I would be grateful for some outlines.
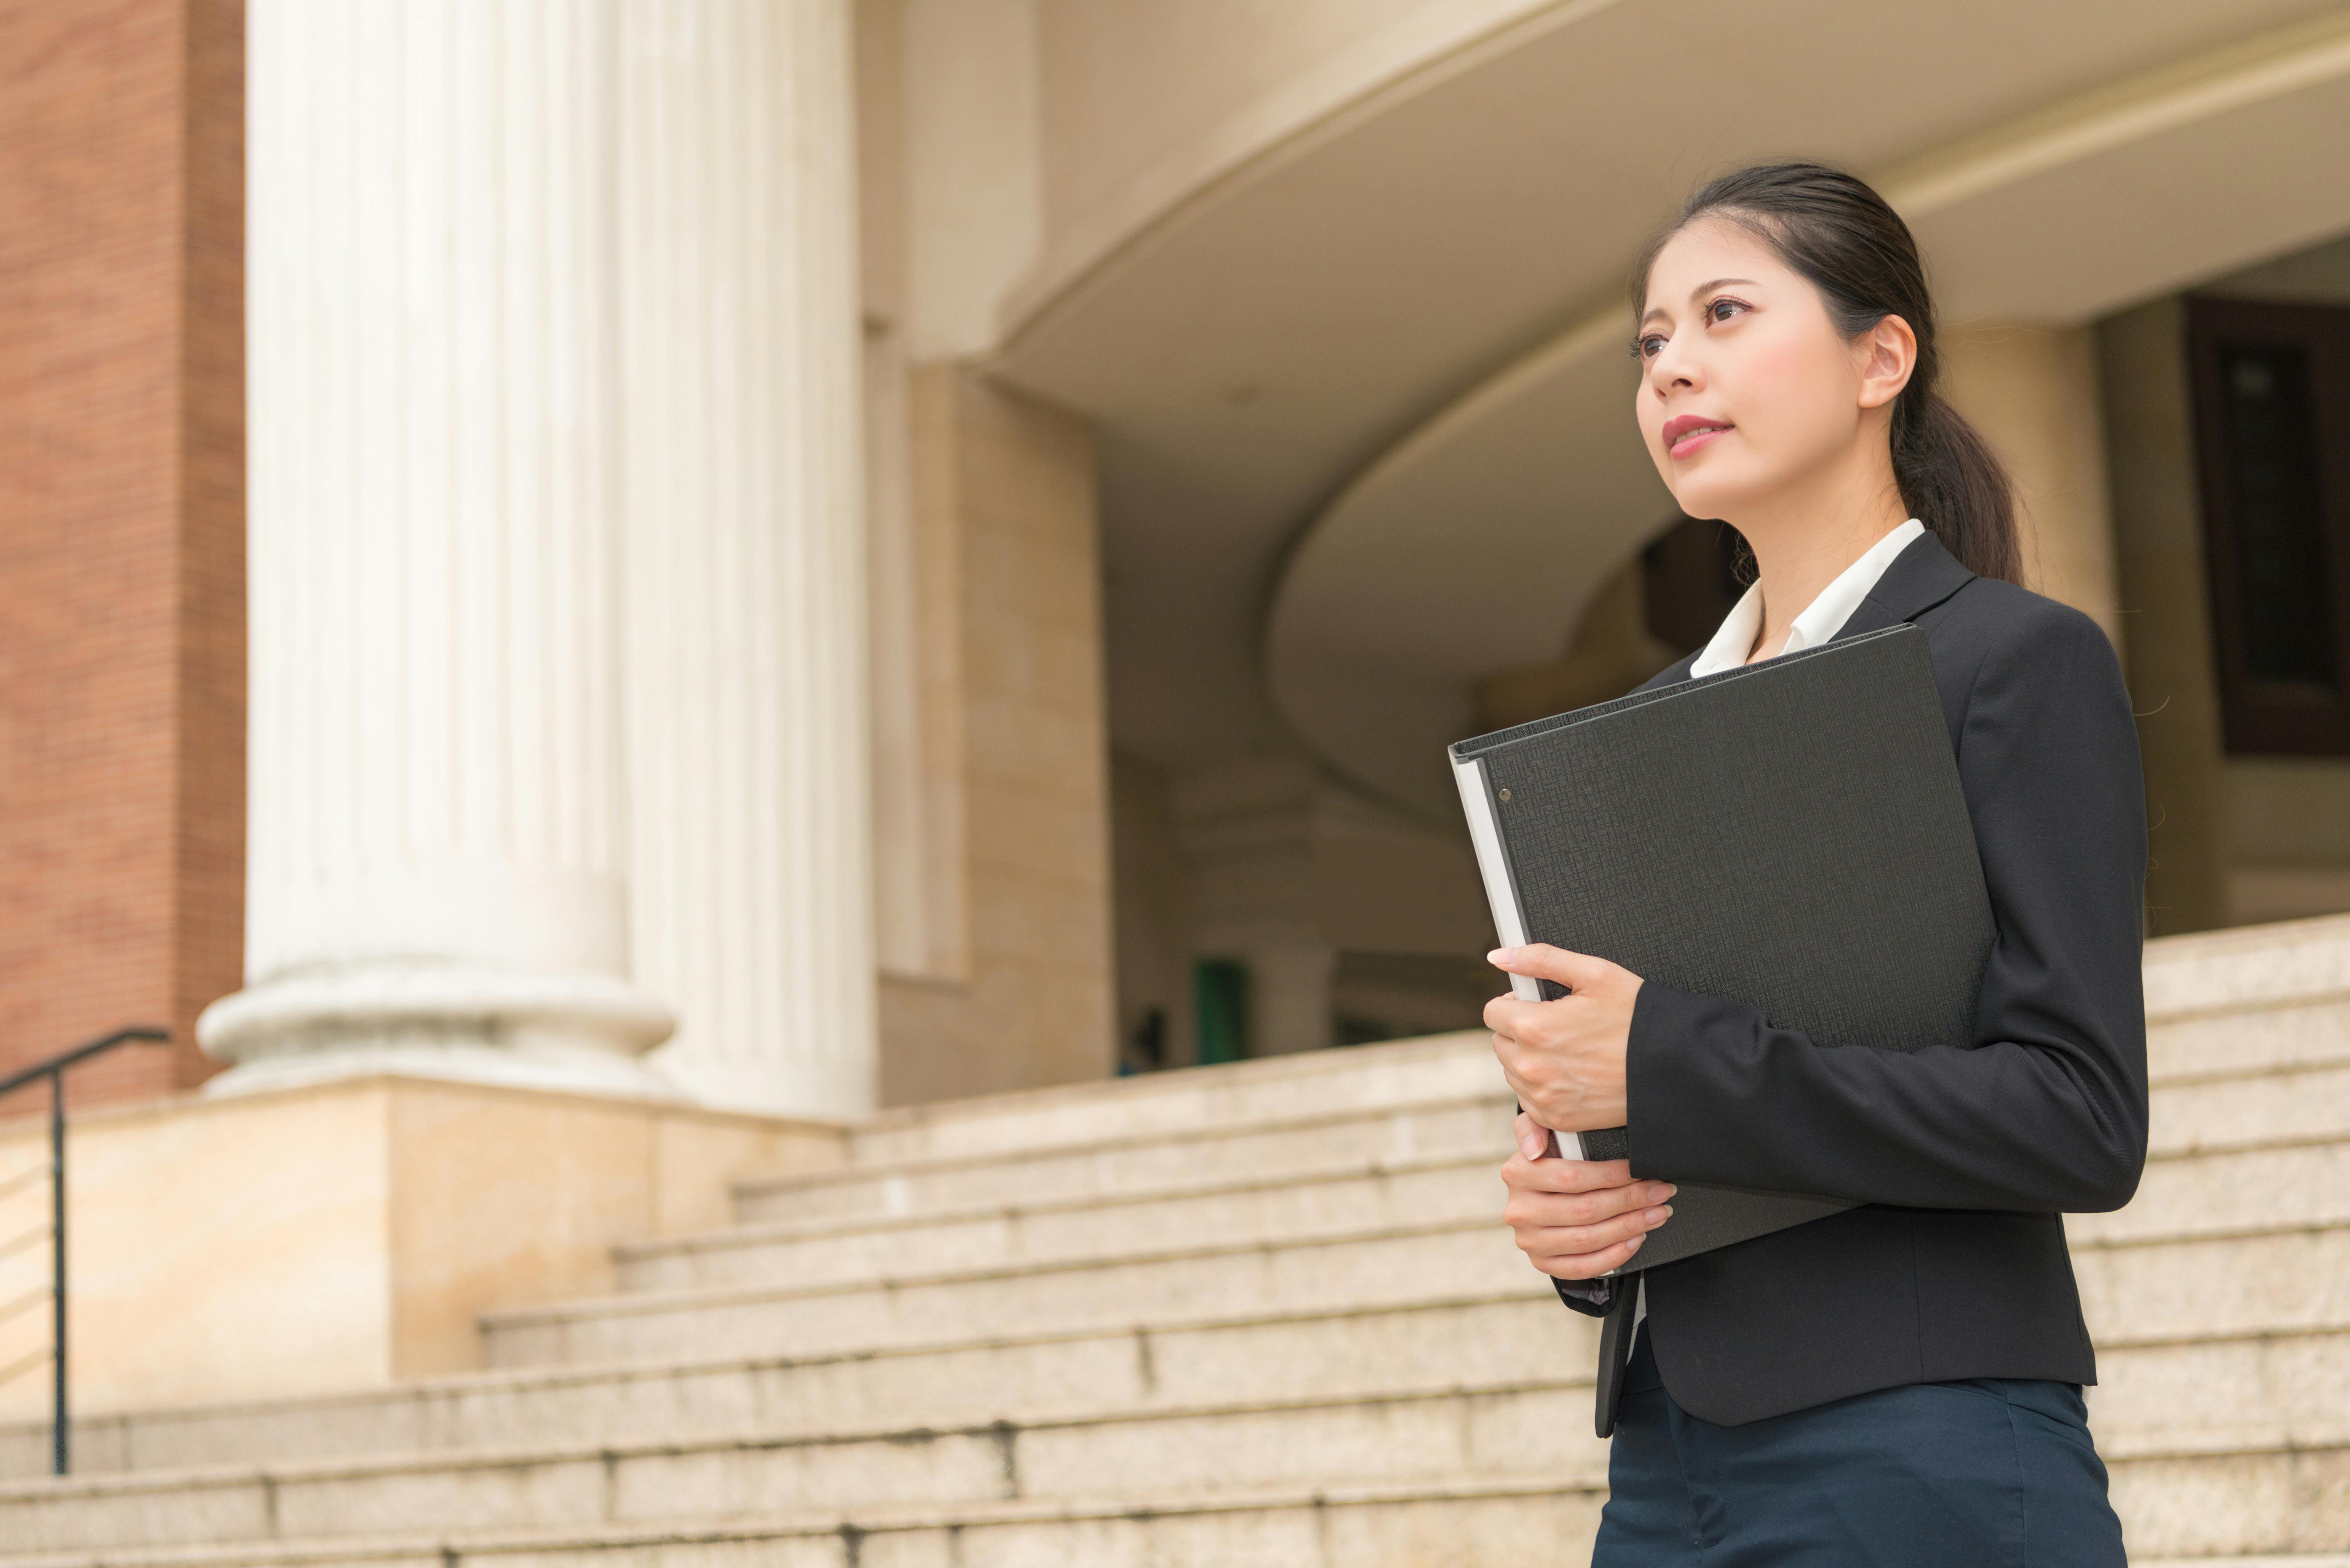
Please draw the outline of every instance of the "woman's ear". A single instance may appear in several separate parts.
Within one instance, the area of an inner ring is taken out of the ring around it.
[[[1887,314],[1855,344],[1860,362],[1859,407],[1871,410],[1891,403],[1906,387],[1916,367],[1917,336],[1904,318]]]

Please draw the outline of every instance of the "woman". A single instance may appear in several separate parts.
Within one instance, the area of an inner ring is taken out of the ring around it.
[[[2147,1116],[2139,961],[2145,829],[2136,731],[2113,651],[2087,618],[2017,587],[2019,551],[2007,481],[1982,440],[1936,394],[1935,319],[1914,242],[1899,218],[1862,182],[1816,164],[1745,169],[1707,185],[1645,254],[1634,277],[1638,426],[1683,512],[1732,524],[1752,549],[1758,577],[1706,648],[1651,682],[1677,681],[1908,619],[1926,632],[1997,926],[1970,1049],[1826,1050],[1736,1001],[1675,991],[1599,959],[1536,946],[1496,952],[1497,967],[1569,985],[1558,1002],[1493,1001],[1485,1015],[1522,1110],[1506,1213],[1520,1245],[1579,1311],[1627,1307],[1613,1271],[1669,1215],[1672,1179],[1837,1197],[1864,1207],[1657,1270],[1638,1287],[1640,1321],[1623,1385],[1596,1568],[1784,1563],[2123,1568],[2123,1547],[2078,1388],[2095,1376],[2059,1215],[2119,1208],[2143,1167]],[[1543,1158],[1545,1132],[1628,1126],[1631,1159],[1599,1165]]]

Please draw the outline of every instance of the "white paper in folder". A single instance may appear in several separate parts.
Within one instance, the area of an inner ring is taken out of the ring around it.
[[[1520,947],[1528,941],[1519,902],[1492,817],[1481,760],[1453,761],[1456,784],[1461,798],[1481,876],[1496,926],[1500,946]],[[1551,1156],[1581,1160],[1586,1156],[1579,1133],[1551,1131]],[[1521,1001],[1544,1001],[1537,979],[1513,973],[1509,977],[1513,992]]]

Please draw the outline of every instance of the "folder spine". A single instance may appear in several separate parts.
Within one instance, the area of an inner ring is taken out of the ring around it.
[[[1493,815],[1484,762],[1481,757],[1461,758],[1456,749],[1449,753],[1471,837],[1471,842],[1501,946],[1523,946],[1528,940],[1525,922],[1514,879]],[[1555,1146],[1560,1157],[1579,1159],[1586,1158],[1580,1134],[1554,1132]],[[1537,979],[1513,973],[1509,977],[1513,994],[1524,1001],[1544,1000]]]

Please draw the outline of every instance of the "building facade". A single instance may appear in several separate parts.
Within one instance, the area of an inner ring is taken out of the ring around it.
[[[1487,921],[1437,753],[1450,739],[1621,691],[1693,644],[1721,601],[1716,540],[1673,513],[1628,420],[1621,280],[1641,240],[1708,171],[1762,155],[1825,156],[1877,182],[1926,245],[1949,324],[1951,394],[2007,456],[2032,518],[2035,581],[2098,618],[2122,653],[2141,721],[2155,844],[2147,925],[2161,935],[2350,908],[2350,175],[2319,154],[2350,129],[2350,15],[2311,0],[1769,7],[1509,0],[408,0],[370,6],[288,0],[0,4],[1,602],[4,1066],[131,1019],[170,1023],[179,1044],[88,1069],[87,1101],[288,1089],[386,1071],[807,1117],[1467,1026],[1484,993]]]

